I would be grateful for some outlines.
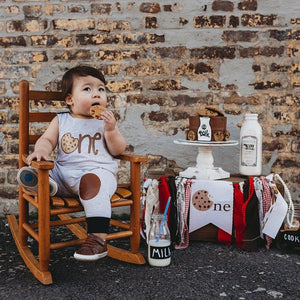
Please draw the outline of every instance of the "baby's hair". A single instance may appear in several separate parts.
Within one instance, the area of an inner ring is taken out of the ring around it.
[[[83,65],[79,65],[69,70],[64,74],[61,82],[61,86],[64,98],[65,99],[67,95],[71,93],[72,91],[74,79],[76,77],[80,77],[91,76],[97,78],[103,82],[105,85],[106,83],[105,78],[102,72],[95,68],[90,66]]]

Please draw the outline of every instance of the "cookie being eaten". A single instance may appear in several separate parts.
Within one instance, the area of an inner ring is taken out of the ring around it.
[[[94,118],[100,120],[103,118],[101,117],[104,112],[108,110],[107,109],[99,104],[95,104],[97,105],[92,105],[90,109],[90,115]]]

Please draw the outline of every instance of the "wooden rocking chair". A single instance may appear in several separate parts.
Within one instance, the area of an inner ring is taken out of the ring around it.
[[[13,237],[22,258],[35,277],[43,284],[51,284],[53,280],[49,270],[50,250],[82,244],[87,236],[85,225],[85,217],[73,213],[83,211],[79,199],[54,197],[49,197],[49,170],[55,166],[52,161],[33,161],[31,165],[38,169],[38,193],[32,193],[19,186],[19,220],[13,215],[8,215],[8,221]],[[111,220],[111,226],[115,226],[120,231],[107,234],[107,240],[130,238],[130,250],[121,249],[108,244],[108,256],[123,261],[136,264],[145,264],[145,259],[139,251],[140,241],[140,164],[147,161],[147,157],[128,154],[121,154],[117,159],[128,161],[130,165],[130,183],[126,185],[120,185],[111,199],[111,207],[130,206],[130,223],[118,220]],[[28,81],[22,80],[19,85],[20,110],[19,115],[19,168],[26,166],[26,158],[29,152],[29,145],[33,145],[40,136],[33,133],[32,125],[44,122],[49,123],[56,114],[55,112],[39,112],[31,110],[33,100],[41,104],[45,103],[52,104],[57,101],[64,101],[61,92],[36,91],[30,90]],[[74,235],[74,240],[51,243],[50,236],[50,230],[52,226],[66,226]],[[38,255],[37,259],[28,246],[28,239],[29,235],[38,242]],[[29,203],[37,209],[37,221],[32,221],[29,212]]]

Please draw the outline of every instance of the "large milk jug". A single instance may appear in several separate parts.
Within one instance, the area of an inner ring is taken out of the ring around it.
[[[151,266],[163,267],[169,265],[171,261],[171,247],[170,234],[168,226],[166,220],[162,226],[163,214],[154,214],[152,217],[152,222],[149,233],[148,240],[148,261]]]
[[[239,170],[240,174],[246,175],[248,176],[261,175],[262,169],[262,129],[257,119],[258,114],[245,114],[245,121],[241,128],[240,137],[240,153]]]

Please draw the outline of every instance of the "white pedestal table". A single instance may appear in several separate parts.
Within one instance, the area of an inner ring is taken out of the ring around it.
[[[203,179],[208,179],[213,180],[217,179],[230,178],[230,173],[225,171],[220,167],[214,167],[214,159],[212,151],[214,147],[225,147],[237,145],[238,141],[234,140],[226,141],[191,141],[182,139],[178,139],[173,141],[176,144],[181,145],[198,147],[198,154],[196,160],[196,167],[189,167],[185,170],[178,174],[182,177],[188,178]]]

